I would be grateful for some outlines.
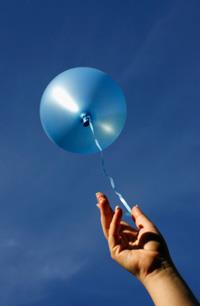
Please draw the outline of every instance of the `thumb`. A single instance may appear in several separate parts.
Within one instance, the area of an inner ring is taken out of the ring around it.
[[[147,227],[150,228],[155,227],[155,226],[150,220],[142,211],[139,207],[138,205],[135,205],[132,209],[131,213],[133,220],[134,221],[138,229],[145,227],[146,229]]]

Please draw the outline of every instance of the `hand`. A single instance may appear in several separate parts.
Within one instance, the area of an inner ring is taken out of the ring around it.
[[[149,293],[155,305],[156,306],[196,306],[200,305],[190,289],[180,275],[173,264],[166,244],[162,236],[156,227],[143,213],[137,205],[132,208],[132,218],[137,228],[133,228],[127,223],[121,220],[122,216],[122,210],[117,206],[114,213],[109,204],[108,200],[105,195],[101,193],[97,193],[98,205],[101,215],[101,223],[104,234],[108,242],[111,257],[123,267],[137,277],[143,284]]]
[[[122,216],[122,209],[118,207],[113,211],[106,196],[102,193],[97,193],[97,198],[98,202],[97,206],[100,210],[102,227],[105,237],[108,241],[109,250],[112,258],[127,270],[133,274],[143,283],[147,277],[147,276],[155,272],[172,264],[167,246],[162,236],[156,227],[143,213],[137,205],[132,208],[132,217],[137,228],[133,228],[127,223],[121,220]]]

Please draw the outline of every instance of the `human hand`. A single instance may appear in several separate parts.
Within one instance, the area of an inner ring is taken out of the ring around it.
[[[102,193],[97,193],[98,204],[97,205],[100,210],[101,218],[101,223],[104,234],[108,242],[111,257],[123,267],[137,277],[142,283],[149,293],[155,305],[156,306],[197,306],[199,304],[192,292],[178,272],[171,260],[167,246],[162,236],[156,227],[143,213],[137,205],[132,208],[132,218],[136,226],[136,228],[121,220],[122,216],[122,210],[117,206],[114,213],[109,204],[107,197]]]
[[[156,227],[143,213],[137,205],[132,208],[132,218],[135,223],[136,229],[124,221],[122,221],[122,209],[118,207],[113,211],[106,196],[102,193],[98,193],[96,194],[98,202],[97,206],[100,210],[101,218],[101,223],[104,235],[107,240],[111,256],[114,260],[127,270],[136,276],[141,282],[145,282],[145,279],[151,274],[166,268],[167,267],[172,265],[172,263],[167,246],[162,236]]]

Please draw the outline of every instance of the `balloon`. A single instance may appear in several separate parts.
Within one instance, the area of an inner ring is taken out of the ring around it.
[[[56,144],[64,150],[79,153],[94,153],[99,151],[95,143],[93,135],[90,128],[89,121],[91,120],[96,136],[103,150],[113,143],[120,134],[125,124],[127,112],[125,98],[122,91],[118,85],[114,82],[110,76],[99,70],[93,68],[83,67],[77,67],[65,71],[54,78],[46,88],[42,96],[40,107],[40,116],[42,125],[48,137]]]

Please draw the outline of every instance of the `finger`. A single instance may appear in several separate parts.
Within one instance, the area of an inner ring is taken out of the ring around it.
[[[122,236],[127,238],[128,240],[132,241],[132,242],[136,240],[138,236],[138,230],[137,230],[133,228],[128,224],[122,220],[121,222],[120,220],[120,234],[121,238]]]
[[[149,219],[142,211],[139,207],[138,205],[137,205],[132,208],[132,216],[134,221],[136,225],[139,229],[142,228],[154,228],[155,226]]]
[[[108,235],[110,224],[111,223],[114,212],[113,211],[109,204],[109,202],[106,196],[102,193],[97,193],[96,195],[98,202],[98,204],[97,205],[100,210],[101,218],[101,223],[103,232],[107,240],[108,236]]]
[[[120,224],[121,226],[121,230],[127,230],[133,232],[135,234],[139,233],[138,232],[138,229],[136,229],[131,226],[126,222],[122,220],[121,220]]]
[[[110,250],[112,253],[112,250],[115,246],[119,244],[120,238],[119,232],[120,228],[120,222],[122,215],[122,210],[117,206],[116,206],[114,215],[113,216],[110,226],[109,230],[108,241]]]
[[[121,230],[120,228],[120,236],[124,235],[125,236],[131,241],[135,241],[136,240],[138,236],[138,232],[134,232],[127,230]]]

